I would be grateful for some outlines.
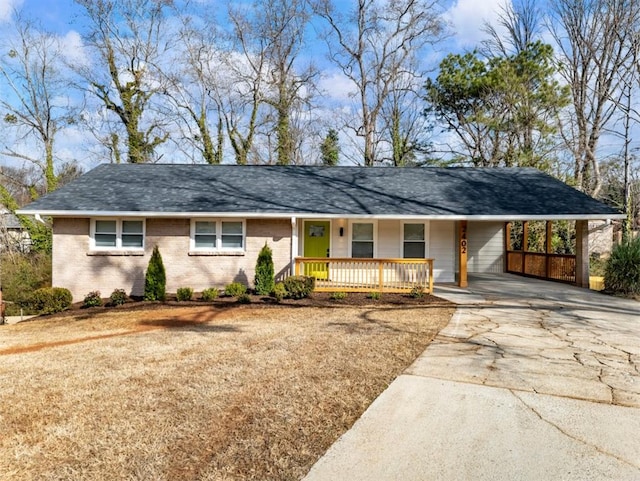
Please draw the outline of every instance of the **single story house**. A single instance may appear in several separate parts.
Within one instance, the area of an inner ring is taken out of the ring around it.
[[[159,246],[167,272],[167,291],[174,292],[185,285],[198,290],[237,281],[252,286],[258,253],[266,243],[272,249],[277,277],[281,278],[296,272],[315,276],[323,290],[382,290],[405,289],[415,284],[453,283],[466,286],[468,272],[506,272],[511,261],[507,259],[506,222],[517,220],[574,220],[579,229],[574,282],[588,286],[588,221],[621,218],[621,213],[533,168],[420,168],[151,164],[103,164],[67,185],[21,209],[19,213],[53,218],[53,285],[69,288],[76,301],[95,289],[108,296],[115,288],[123,288],[132,295],[143,294],[145,272],[154,246]]]

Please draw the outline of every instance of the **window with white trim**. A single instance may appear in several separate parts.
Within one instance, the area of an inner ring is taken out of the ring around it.
[[[403,223],[403,258],[425,258],[426,247],[425,236],[425,223]]]
[[[194,232],[193,236],[194,240],[194,249],[217,249],[217,226],[215,221],[196,221],[194,227]]]
[[[233,251],[237,252],[244,251],[245,245],[245,238],[246,232],[244,220],[201,219],[191,221],[191,250],[198,251]]]
[[[144,220],[140,219],[92,219],[91,226],[91,248],[97,250],[139,250],[144,249]]]
[[[374,258],[374,223],[357,223],[355,222],[351,224],[351,232],[352,236],[351,243],[351,258]]]

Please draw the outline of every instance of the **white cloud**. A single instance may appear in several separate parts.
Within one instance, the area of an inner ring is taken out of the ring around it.
[[[24,0],[0,0],[0,22],[6,22],[10,21],[13,13],[14,9],[18,9],[22,4]]]
[[[320,80],[318,86],[321,92],[325,94],[328,99],[343,102],[350,102],[355,94],[357,93],[354,83],[342,74],[335,71],[322,76]]]
[[[445,18],[451,25],[455,33],[455,40],[460,48],[472,48],[479,44],[487,36],[482,30],[486,22],[494,24],[494,26],[503,6],[507,4],[511,0],[484,0],[479,2],[478,0],[456,0],[450,8],[445,13]]]
[[[89,60],[86,53],[82,39],[79,33],[73,30],[71,30],[61,37],[60,38],[60,42],[63,54],[66,60],[73,65],[80,66],[85,66],[89,64]]]

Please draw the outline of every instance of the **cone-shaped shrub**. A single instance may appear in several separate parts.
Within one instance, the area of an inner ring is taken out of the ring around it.
[[[272,257],[272,251],[265,242],[265,244],[259,254],[256,265],[255,282],[255,290],[258,295],[270,295],[275,287],[274,273],[274,265]]]
[[[158,300],[165,300],[166,294],[166,274],[161,255],[157,246],[155,246],[149,262],[145,278],[144,299],[153,301]]]
[[[604,281],[606,290],[625,295],[640,295],[640,237],[635,239],[626,241],[614,247],[610,256],[606,263]]]

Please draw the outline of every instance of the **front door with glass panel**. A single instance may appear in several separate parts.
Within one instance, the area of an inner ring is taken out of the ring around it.
[[[330,221],[304,221],[304,257],[323,258],[330,256]],[[305,262],[304,275],[312,276],[318,279],[328,279],[328,264],[324,262]]]

